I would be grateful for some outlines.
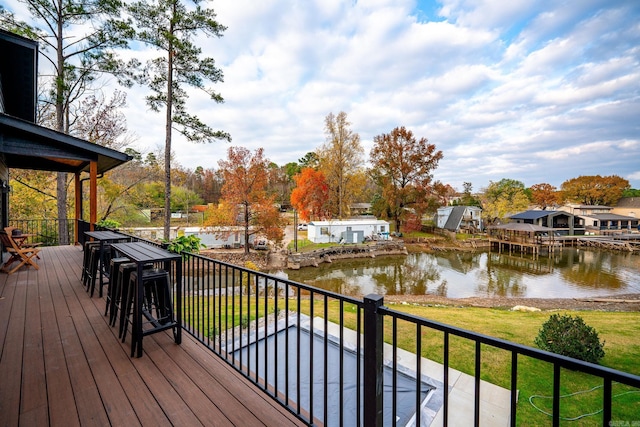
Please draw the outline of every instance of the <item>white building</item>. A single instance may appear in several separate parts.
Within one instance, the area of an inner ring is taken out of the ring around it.
[[[201,239],[201,243],[210,249],[231,248],[237,248],[244,247],[244,227],[230,227],[200,228],[202,227],[170,227],[170,241],[181,235],[195,235]],[[158,240],[162,238],[163,234],[163,227],[137,227],[124,230],[142,238],[153,240]],[[255,237],[252,233],[249,237],[249,243],[253,244]]]
[[[455,232],[459,232],[462,230],[467,229],[483,230],[482,216],[482,209],[475,206],[445,206],[447,207],[442,207],[437,210],[436,224],[438,228],[446,229]]]
[[[351,220],[345,220],[315,221],[309,223],[308,228],[308,239],[314,243],[329,243],[333,242],[338,243],[362,243],[366,237],[383,240],[389,238],[389,223],[385,221],[372,218],[373,219]]]

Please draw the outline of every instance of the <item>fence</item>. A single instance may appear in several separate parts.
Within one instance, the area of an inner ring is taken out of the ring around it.
[[[612,387],[627,387],[628,393],[638,393],[640,377],[442,324],[385,307],[383,298],[376,295],[356,299],[197,255],[184,253],[183,313],[185,330],[239,371],[257,386],[309,425],[418,425],[429,425],[434,421],[443,425],[456,425],[463,405],[473,409],[464,425],[486,425],[486,416],[493,416],[492,387],[503,390],[504,421],[513,426],[535,424],[531,417],[540,417],[543,424],[561,425],[561,393],[564,384],[589,378],[602,384],[601,395],[589,404],[598,406],[595,423],[606,425],[613,419],[640,419],[639,415],[618,400],[612,401]],[[551,408],[548,415],[523,411],[518,399],[518,388],[523,379],[532,375],[549,378]],[[465,381],[451,379],[454,372],[467,378],[472,387],[468,402],[461,406],[453,390]],[[490,383],[494,369],[506,370],[508,379],[496,385]],[[461,363],[461,358],[472,363]]]
[[[57,219],[46,220],[40,219],[35,220],[31,219],[9,219],[9,225],[17,228],[26,234],[33,234],[32,242],[41,242],[45,246],[54,246],[59,245],[61,241],[65,241],[64,239],[60,239],[59,231],[60,223],[61,221],[66,222],[66,229],[67,231],[66,242],[71,244],[74,240],[75,221],[72,219],[61,220]]]

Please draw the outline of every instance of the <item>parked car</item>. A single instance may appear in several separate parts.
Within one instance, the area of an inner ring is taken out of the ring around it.
[[[257,241],[254,245],[254,250],[267,250],[268,248],[268,246],[267,241],[263,240],[259,240],[261,241]]]
[[[298,225],[298,230],[301,231],[306,231],[308,229],[308,225],[304,223],[302,223]]]

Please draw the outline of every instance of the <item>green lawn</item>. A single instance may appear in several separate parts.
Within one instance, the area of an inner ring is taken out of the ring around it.
[[[432,307],[413,305],[393,304],[389,308],[446,324],[534,347],[533,341],[541,326],[550,316],[551,312],[515,312],[504,310],[480,308]],[[640,376],[640,312],[561,311],[562,313],[581,316],[588,325],[594,327],[605,344],[605,355],[600,364]],[[530,402],[530,397],[541,410],[551,411],[551,400],[535,396],[552,396],[552,365],[525,357],[518,357],[518,382],[519,396],[517,422],[523,426],[550,426],[551,418],[537,410]],[[603,384],[596,378],[575,372],[564,370],[561,376],[561,395],[572,395],[561,400],[561,417],[572,418],[600,410],[602,388],[597,388],[590,392],[584,392]],[[482,379],[506,388],[510,387],[511,376],[510,371],[511,353],[482,345],[481,373]],[[613,384],[613,420],[640,420],[640,393],[617,384]],[[211,335],[233,324],[246,323],[249,319],[240,319],[240,305],[226,302],[215,300],[216,307],[221,307],[215,319],[208,319],[204,312],[196,313],[200,323]],[[475,343],[453,336],[450,339],[450,366],[473,376],[474,370]],[[441,363],[443,359],[443,333],[425,328],[421,328],[422,356]],[[416,325],[398,321],[398,346],[408,351],[415,352]],[[274,299],[270,298],[265,306],[263,298],[254,299],[250,307],[242,307],[242,317],[254,318],[275,310]],[[602,424],[601,414],[572,421],[562,421],[561,425],[581,426]],[[355,308],[344,305],[344,321],[346,327],[355,329],[356,321]],[[338,301],[330,301],[327,308],[329,320],[339,323],[340,308]],[[324,309],[323,301],[315,301],[314,306],[314,316],[322,316]],[[385,341],[391,342],[391,319],[385,319]],[[307,315],[310,311],[310,301],[306,299],[301,301],[301,311]],[[278,299],[278,310],[284,309],[284,299]],[[290,299],[290,308],[295,310],[295,301]]]

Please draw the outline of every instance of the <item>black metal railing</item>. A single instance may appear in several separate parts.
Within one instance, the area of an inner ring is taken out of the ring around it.
[[[612,400],[612,384],[630,386],[636,394],[640,388],[640,377],[439,323],[385,307],[383,297],[371,295],[359,300],[198,255],[183,253],[184,261],[183,308],[185,330],[240,372],[262,390],[309,425],[361,425],[370,426],[393,425],[427,425],[435,418],[442,420],[442,425],[454,425],[461,415],[446,390],[452,389],[451,369],[463,370],[473,385],[469,406],[474,409],[464,425],[483,425],[481,412],[487,412],[483,392],[491,380],[493,370],[506,370],[508,379],[503,376],[498,385],[504,392],[506,409],[504,417],[512,426],[536,424],[518,402],[519,386],[525,376],[540,375],[549,377],[552,405],[549,414],[539,413],[543,424],[558,426],[561,420],[561,390],[565,390],[561,380],[579,375],[601,383],[603,387],[597,415],[592,415],[591,422],[608,426],[620,403]],[[463,356],[452,349],[451,341],[463,341]],[[528,361],[544,364],[542,374],[535,372]],[[433,363],[426,359],[438,360],[439,371],[433,373]],[[497,357],[495,353],[506,353],[506,357]],[[458,363],[461,358],[472,363]]]
[[[35,235],[30,239],[34,242],[41,242],[45,246],[56,246],[62,241],[73,243],[74,239],[75,221],[72,219],[59,220],[61,219],[52,219],[48,220],[42,219],[9,219],[9,225],[20,229],[22,233]],[[67,233],[66,240],[60,238],[59,231],[59,226],[61,221],[65,221]]]

